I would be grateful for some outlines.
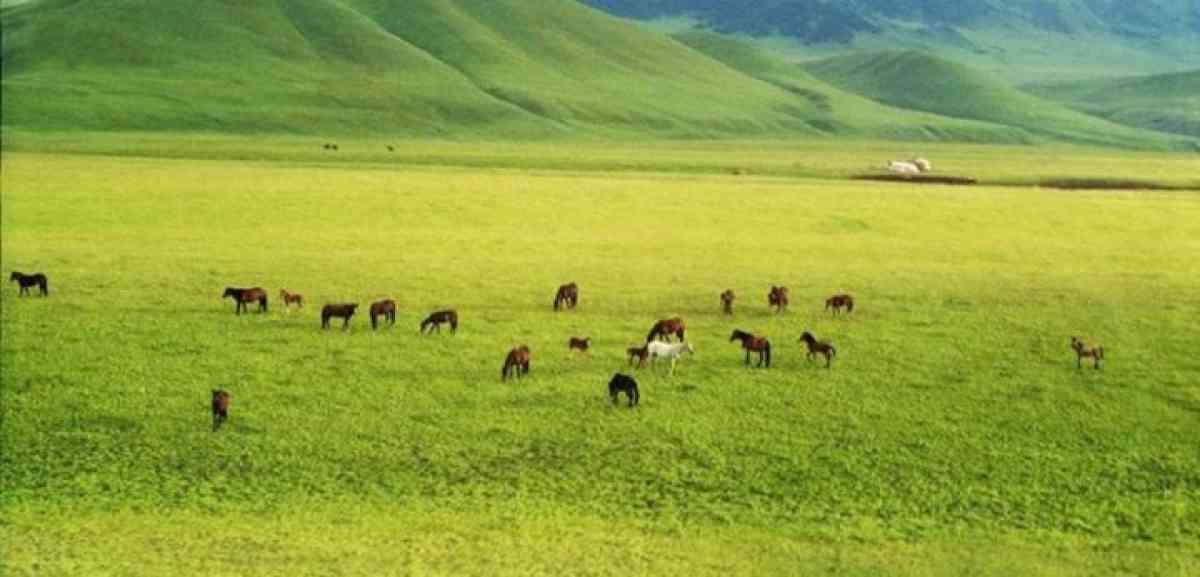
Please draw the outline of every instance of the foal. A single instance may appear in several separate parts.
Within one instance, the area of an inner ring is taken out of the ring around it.
[[[342,303],[338,304],[328,304],[323,307],[321,313],[322,329],[329,329],[329,322],[330,318],[336,317],[344,319],[343,330],[348,329],[348,324],[351,318],[355,314],[358,303]]]
[[[1091,346],[1086,344],[1073,335],[1071,338],[1071,347],[1075,352],[1077,356],[1077,368],[1082,369],[1082,359],[1090,357],[1094,362],[1094,369],[1100,369],[1100,362],[1104,357],[1104,350],[1102,346]]]
[[[578,288],[576,282],[572,282],[560,286],[554,299],[553,307],[556,312],[562,307],[575,309],[578,301]]]
[[[804,331],[800,340],[806,343],[808,350],[807,356],[811,361],[817,353],[824,356],[826,360],[826,367],[830,369],[831,358],[836,355],[836,349],[832,344],[822,341],[817,341],[810,332]]]
[[[232,297],[235,301],[236,307],[234,313],[240,315],[243,310],[248,310],[248,303],[253,302],[257,302],[259,306],[259,312],[267,312],[268,308],[268,298],[267,293],[262,287],[244,288],[239,288],[227,287],[224,292],[222,298],[227,298]]]
[[[780,313],[787,309],[789,302],[789,289],[784,286],[776,286],[772,285],[768,294],[768,298],[769,308],[774,308],[776,313]]]
[[[514,374],[519,379],[525,374],[529,372],[531,352],[528,346],[522,345],[511,350],[506,357],[502,369],[502,382],[506,381],[510,374]]]
[[[746,350],[745,361],[745,365],[749,366],[750,362],[750,353],[753,351],[758,353],[759,357],[759,363],[755,366],[770,368],[771,350],[771,345],[769,340],[764,337],[760,337],[740,330],[734,330],[731,335],[729,341],[740,340],[742,348]]]
[[[848,294],[839,294],[829,297],[825,302],[825,310],[833,309],[833,313],[835,316],[839,313],[841,308],[845,306],[847,314],[853,312],[854,308],[854,300],[852,296]]]
[[[629,365],[633,366],[635,358],[638,360],[637,367],[640,368],[644,367],[648,357],[648,349],[645,345],[637,347],[631,347],[626,350],[629,357]]]
[[[640,399],[637,382],[630,376],[618,373],[616,373],[610,381],[609,385],[609,392],[613,405],[617,405],[619,393],[624,392],[628,399],[628,406],[632,407],[638,404]]]
[[[41,296],[48,296],[48,281],[46,276],[42,273],[37,273],[29,275],[14,271],[10,276],[10,282],[17,281],[19,288],[19,296],[27,295],[29,291],[29,287],[37,285]]]
[[[587,353],[590,347],[590,337],[581,338],[575,337],[570,337],[568,344],[569,350],[578,350],[582,353]]]
[[[420,323],[420,333],[425,334],[428,327],[430,334],[436,329],[440,334],[440,325],[447,322],[450,326],[452,335],[456,333],[458,322],[458,316],[455,310],[443,310],[432,313]]]
[[[280,294],[280,298],[283,302],[285,306],[285,309],[290,310],[289,306],[294,303],[297,304],[298,308],[302,308],[304,304],[304,299],[303,295],[296,293],[291,293],[285,289],[281,289]]]
[[[377,328],[377,317],[382,316],[389,321],[389,326],[394,326],[396,315],[396,305],[394,301],[390,299],[385,299],[371,304],[369,308],[370,320],[373,331]]]
[[[728,289],[720,294],[720,300],[724,314],[729,315],[733,315],[733,304],[735,299],[735,295],[732,289]]]
[[[211,408],[213,421],[212,430],[215,433],[227,418],[231,397],[229,393],[223,390],[212,390]]]

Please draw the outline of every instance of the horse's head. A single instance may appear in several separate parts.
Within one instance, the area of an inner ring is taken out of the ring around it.
[[[815,338],[810,332],[806,331],[801,334],[800,341],[808,342],[810,343],[815,341]]]
[[[10,278],[10,282],[19,280],[23,275],[19,272],[15,271],[11,273]]]
[[[733,342],[733,341],[742,339],[744,333],[739,330],[734,330],[731,334],[730,339],[729,337],[729,342]]]
[[[236,289],[231,287],[227,287],[223,293],[222,298],[235,297],[236,299],[237,293]]]

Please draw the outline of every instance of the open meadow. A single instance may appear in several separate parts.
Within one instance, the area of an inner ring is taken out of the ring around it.
[[[333,154],[312,138],[14,135],[9,132],[0,166],[1,271],[46,272],[50,297],[18,297],[15,282],[0,290],[0,573],[7,575],[572,575],[1197,575],[1200,569],[1200,157],[1189,154],[934,144],[737,142],[509,144],[345,140]],[[684,316],[695,352],[674,371],[628,368],[624,349],[642,342],[654,320]],[[852,181],[845,177],[911,153],[916,145],[946,172],[980,178],[981,186],[957,187]],[[1044,179],[1097,177],[1160,184],[1169,190],[1058,190],[1030,185]],[[771,338],[772,368],[748,369],[729,335],[735,327]],[[223,288],[259,285],[271,295],[269,312],[235,315]],[[616,371],[632,373],[642,388],[639,408],[610,405],[605,384]],[[462,320],[457,334],[418,335],[419,320],[438,308],[457,308]],[[523,380],[500,383],[503,355],[520,343],[532,348],[532,370]],[[319,307],[332,302],[360,302],[349,331],[320,329]],[[806,329],[838,347],[831,370],[806,359],[799,336]],[[382,297],[400,305],[396,327],[371,331],[364,308]],[[1105,346],[1103,370],[1077,369],[1072,334]],[[210,432],[209,392],[220,387],[233,394],[229,422]],[[836,319],[822,309],[825,297],[843,291],[856,296],[855,312]],[[554,290],[572,280],[581,288],[576,311],[553,312]],[[767,311],[766,290],[777,283],[791,288],[791,308],[778,316]],[[281,287],[306,295],[306,307],[287,311],[277,297]],[[733,317],[722,315],[717,295],[728,287],[738,294]],[[591,336],[590,356],[567,351],[571,336]]]

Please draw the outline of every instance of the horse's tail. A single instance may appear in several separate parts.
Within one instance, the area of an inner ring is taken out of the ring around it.
[[[268,311],[268,296],[264,293],[260,300],[260,305],[263,311]]]
[[[44,276],[40,281],[40,289],[43,295],[47,297],[49,293],[48,288],[48,280]]]
[[[561,297],[561,292],[560,294],[556,294],[556,295],[553,302],[553,308],[556,312],[560,309]]]
[[[771,345],[769,341],[766,341],[764,350],[765,362],[766,367],[770,368],[771,360]]]
[[[852,298],[848,298],[847,301],[847,312],[853,312],[854,308],[854,299]]]
[[[1097,347],[1096,350],[1096,354],[1097,358],[1103,360],[1104,358],[1104,351],[1103,347]]]
[[[837,356],[837,352],[836,348],[832,345],[830,345],[829,348],[831,355],[832,356],[836,357]]]

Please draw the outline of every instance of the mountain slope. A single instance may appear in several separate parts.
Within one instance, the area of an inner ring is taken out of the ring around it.
[[[1041,97],[1059,102],[1076,110],[1097,116],[1121,124],[1200,138],[1200,70],[1183,73],[1059,84],[1028,86],[1025,90]]]
[[[1030,133],[1047,139],[1061,139],[1090,144],[1143,146],[1151,144],[1161,138],[1154,133],[1122,126],[1071,110],[1061,105],[1032,96],[968,67],[920,51],[893,51],[878,53],[855,54],[806,63],[804,68],[815,76],[840,88],[892,106],[1023,128]]]

